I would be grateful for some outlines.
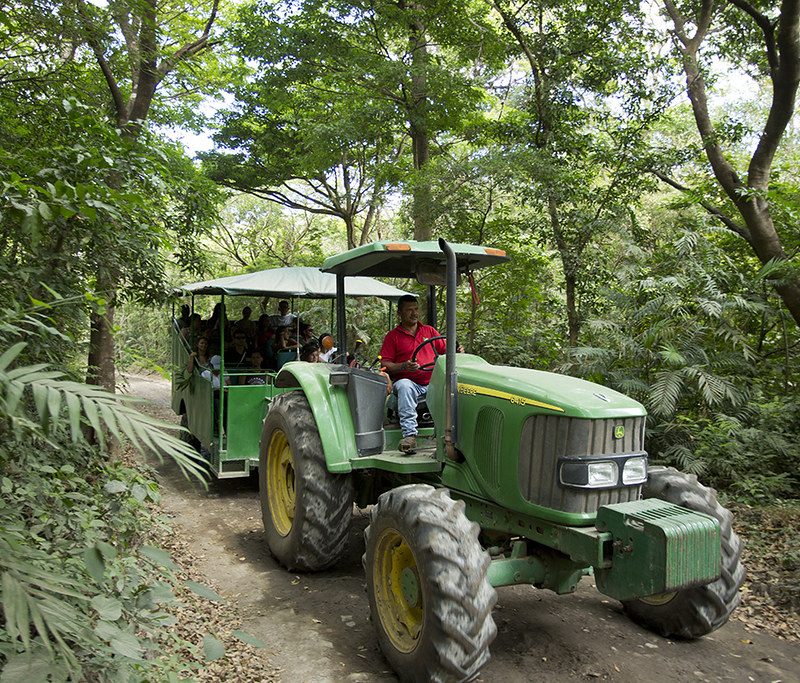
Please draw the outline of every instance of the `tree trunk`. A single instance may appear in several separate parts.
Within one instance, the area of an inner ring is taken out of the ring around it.
[[[665,0],[665,6],[673,21],[675,34],[682,56],[682,65],[686,80],[686,90],[690,100],[696,125],[715,178],[744,220],[745,228],[732,226],[733,221],[723,221],[727,226],[746,240],[762,264],[789,261],[772,218],[769,202],[766,198],[774,156],[794,112],[797,89],[800,82],[800,42],[798,38],[798,24],[800,20],[800,4],[795,1],[782,3],[776,42],[775,29],[764,16],[754,10],[747,12],[768,36],[765,46],[770,63],[770,75],[773,87],[773,98],[768,117],[757,147],[750,160],[747,182],[743,181],[723,151],[708,109],[707,87],[698,60],[698,51],[714,19],[715,5],[709,2],[703,3],[693,36],[688,36],[686,19],[680,15],[672,0]],[[773,284],[796,323],[800,326],[800,277],[778,275],[773,280]]]
[[[113,394],[116,386],[115,367],[115,345],[113,332],[117,285],[116,280],[105,268],[101,268],[98,275],[97,284],[98,294],[104,297],[107,302],[103,313],[93,310],[90,314],[90,339],[87,366],[87,383],[100,386]]]
[[[413,160],[415,173],[412,192],[412,213],[414,228],[414,239],[419,240],[430,240],[432,233],[432,196],[430,182],[425,173],[430,154],[428,120],[427,73],[429,58],[427,38],[423,24],[416,18],[410,21],[410,48],[412,56],[411,71],[411,99],[408,112],[410,135],[412,140]],[[418,9],[415,3],[409,7],[412,12]]]
[[[576,347],[578,343],[581,325],[579,313],[577,309],[576,298],[576,278],[574,272],[568,272],[565,265],[566,303],[569,343],[571,347]]]
[[[562,263],[562,268],[565,279],[567,320],[568,326],[568,334],[570,346],[577,346],[581,327],[580,315],[578,311],[576,299],[577,287],[578,261],[580,252],[576,255],[571,250],[563,233],[559,213],[559,208],[551,187],[548,205],[550,223]]]

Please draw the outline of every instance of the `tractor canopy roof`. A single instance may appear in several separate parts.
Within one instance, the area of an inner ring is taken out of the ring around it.
[[[446,258],[437,241],[382,241],[368,244],[328,258],[324,261],[321,271],[349,276],[375,276],[404,278],[415,277],[419,279],[423,271],[443,269],[446,262]],[[464,272],[508,261],[505,251],[483,246],[455,243],[449,243],[456,256],[459,272]]]
[[[237,296],[271,296],[309,298],[334,298],[336,294],[336,277],[313,267],[285,267],[243,274],[183,285],[175,289],[178,294],[223,294]],[[345,296],[357,296],[378,297],[386,299],[396,299],[408,293],[394,287],[368,277],[351,278],[345,283]]]

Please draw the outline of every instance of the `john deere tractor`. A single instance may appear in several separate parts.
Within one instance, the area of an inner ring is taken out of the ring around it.
[[[489,647],[497,632],[491,615],[498,585],[527,584],[561,594],[573,592],[583,576],[593,574],[599,591],[620,601],[632,619],[664,636],[693,639],[723,626],[737,605],[744,571],[730,513],[719,505],[714,491],[674,469],[649,467],[644,445],[646,411],[638,402],[607,388],[565,375],[492,365],[475,355],[455,353],[457,278],[508,259],[501,249],[439,242],[375,242],[325,260],[322,270],[337,274],[337,348],[347,349],[343,280],[351,276],[415,277],[430,288],[446,284],[446,353],[432,364],[426,405],[419,406],[420,420],[430,417],[430,426],[420,428],[416,455],[405,455],[396,450],[401,433],[386,400],[386,378],[362,368],[333,364],[287,363],[275,379],[278,386],[289,390],[273,398],[264,423],[260,450],[259,473],[263,520],[271,553],[289,569],[313,571],[333,566],[344,552],[354,506],[372,506],[363,559],[371,613],[382,652],[403,681],[472,681],[489,659]]]

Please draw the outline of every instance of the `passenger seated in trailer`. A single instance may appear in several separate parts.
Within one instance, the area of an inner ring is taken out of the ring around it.
[[[244,377],[244,383],[248,385],[262,385],[266,384],[266,380],[265,373],[268,371],[264,365],[264,359],[260,350],[254,349],[250,355],[250,368],[255,374]]]
[[[319,346],[315,339],[303,345],[300,352],[300,360],[307,362],[316,363],[320,362],[320,351]]]
[[[223,329],[227,337],[229,325],[226,313],[222,304],[218,302],[214,308],[211,316],[207,322],[205,328],[205,336],[208,338],[211,352],[216,353],[220,351],[220,337]]]
[[[233,344],[227,348],[225,353],[226,367],[233,370],[243,368],[248,366],[248,360],[250,353],[247,342],[247,337],[243,331],[238,330],[233,333]]]
[[[254,348],[258,348],[263,350],[266,345],[275,337],[275,328],[271,325],[270,316],[264,312],[259,318],[255,327],[255,333]]]
[[[183,304],[180,308],[180,315],[178,320],[178,324],[179,328],[189,327],[190,323],[191,312],[191,308],[188,304]]]
[[[316,340],[314,333],[314,329],[312,324],[305,322],[301,321],[299,324],[299,328],[300,334],[298,341],[297,339],[299,345],[302,346],[308,343]]]
[[[337,349],[335,346],[335,341],[333,337],[330,333],[324,333],[318,338],[318,342],[320,349],[319,357],[321,362],[331,362],[335,356]]]
[[[196,367],[200,373],[211,369],[209,351],[209,344],[208,339],[204,336],[200,336],[197,341],[196,349],[189,354],[187,369],[189,374],[193,373]]]
[[[190,315],[187,340],[190,348],[194,348],[201,337],[205,337],[203,330],[203,324],[202,317],[197,312]],[[207,336],[206,339],[208,341]]]
[[[242,311],[242,318],[234,324],[233,329],[234,334],[240,331],[244,333],[250,345],[254,341],[255,331],[255,323],[251,320],[252,310],[251,306],[245,306]]]
[[[209,359],[210,369],[205,370],[201,373],[201,377],[211,382],[212,384],[212,388],[217,390],[221,388],[220,372],[221,364],[221,357],[218,355],[214,355]],[[226,386],[230,385],[230,377],[226,375],[225,378],[225,384]]]
[[[434,344],[438,353],[442,354],[446,352],[445,340],[438,340],[420,350],[415,363],[410,360],[415,349],[427,339],[440,335],[434,327],[420,323],[419,317],[419,306],[416,297],[408,294],[399,298],[397,311],[400,323],[385,336],[380,353],[382,363],[394,383],[393,393],[397,395],[399,420],[403,436],[398,447],[401,452],[410,454],[416,451],[417,421],[417,403],[426,396],[431,376],[431,371],[420,370],[420,366],[435,361]]]
[[[278,304],[278,314],[273,316],[272,317],[272,323],[273,327],[278,328],[285,326],[293,326],[295,319],[295,315],[289,312],[289,302],[285,300],[281,300]]]
[[[283,364],[292,360],[296,360],[298,356],[298,345],[296,340],[292,339],[291,335],[292,327],[285,326],[278,329],[273,345],[273,355],[275,359],[274,366],[276,370],[280,370]]]

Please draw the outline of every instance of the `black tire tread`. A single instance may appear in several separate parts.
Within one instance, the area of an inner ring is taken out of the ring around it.
[[[369,592],[373,583],[369,558],[375,525],[383,518],[399,522],[413,546],[421,576],[426,576],[428,614],[418,650],[421,654],[412,667],[398,665],[394,660],[394,650],[385,638],[378,637],[384,653],[403,681],[429,681],[435,683],[472,682],[490,659],[489,647],[497,632],[491,613],[497,599],[496,591],[488,582],[487,574],[490,559],[478,542],[479,527],[465,517],[463,501],[453,501],[445,489],[438,489],[428,485],[405,485],[384,493],[372,511],[370,524],[365,531],[366,551],[363,558]],[[370,595],[371,606],[374,614],[374,598]],[[378,617],[373,617],[379,630]]]
[[[292,429],[286,435],[295,450],[295,488],[298,498],[293,527],[289,533],[291,541],[289,551],[278,551],[270,545],[270,551],[288,570],[317,571],[327,569],[338,561],[345,552],[352,518],[353,498],[352,477],[342,474],[332,474],[328,470],[318,429],[308,401],[302,391],[293,391],[278,395],[272,402],[265,424],[261,450],[259,482],[262,511],[265,527],[271,523],[265,486],[261,485],[266,467],[267,436],[273,422],[279,415]]]
[[[718,579],[709,584],[680,591],[672,601],[660,606],[649,605],[639,600],[623,602],[625,610],[634,621],[667,637],[694,639],[710,633],[725,624],[740,602],[739,590],[746,576],[745,569],[741,562],[741,542],[732,525],[732,514],[718,502],[716,491],[701,484],[695,475],[683,473],[673,467],[652,470],[643,491],[644,498],[658,498],[711,516],[719,520],[721,533],[721,573]]]

